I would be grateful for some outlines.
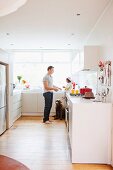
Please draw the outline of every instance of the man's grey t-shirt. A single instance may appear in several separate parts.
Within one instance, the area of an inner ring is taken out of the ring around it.
[[[46,74],[43,78],[43,82],[47,81],[48,82],[48,86],[51,87],[53,87],[53,77],[50,75]],[[48,91],[52,92],[52,90],[48,90],[44,89],[44,92],[50,92]]]

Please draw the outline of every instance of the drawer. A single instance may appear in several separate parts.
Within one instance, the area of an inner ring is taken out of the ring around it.
[[[13,96],[13,103],[17,103],[18,101],[22,100],[21,94],[17,94]]]
[[[19,102],[13,103],[13,106],[12,111],[14,111],[20,108],[21,106],[22,108],[22,104],[21,101],[17,101]]]
[[[20,116],[21,118],[21,108],[18,109],[12,112],[12,117],[14,123]]]

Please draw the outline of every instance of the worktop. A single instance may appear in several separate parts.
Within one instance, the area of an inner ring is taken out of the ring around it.
[[[13,96],[19,94],[23,93],[22,92],[21,90],[16,89],[14,90],[13,91]]]
[[[103,102],[97,101],[94,99],[86,99],[80,96],[71,96],[68,92],[66,95],[69,100],[74,104],[88,103],[93,104],[102,104]],[[107,101],[107,103],[108,103],[108,102]],[[105,104],[106,103],[104,103],[104,104]]]
[[[25,89],[21,90],[17,89],[14,89],[13,92],[13,94],[22,93],[43,93],[45,92],[41,89]],[[59,94],[57,93],[61,94],[62,93],[63,95],[65,91],[61,90],[60,90],[56,92],[54,90],[53,93],[57,94],[55,93]]]

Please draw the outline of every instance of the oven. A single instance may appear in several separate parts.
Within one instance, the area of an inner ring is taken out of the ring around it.
[[[69,102],[67,98],[66,97],[66,102],[65,115],[65,121],[68,133],[69,131]]]
[[[65,121],[68,133],[69,131],[69,110],[66,106],[65,111]]]

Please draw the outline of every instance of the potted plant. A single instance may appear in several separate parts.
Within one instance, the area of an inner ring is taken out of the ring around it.
[[[19,84],[22,78],[22,76],[17,76],[17,78],[19,82]]]

